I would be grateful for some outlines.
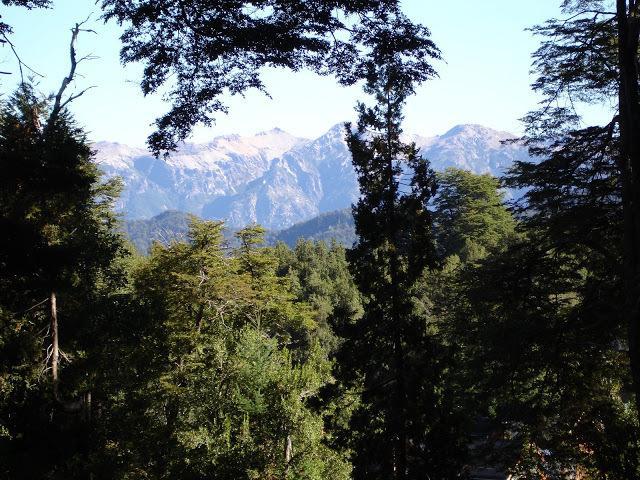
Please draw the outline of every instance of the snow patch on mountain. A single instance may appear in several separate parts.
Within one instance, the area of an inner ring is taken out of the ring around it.
[[[284,228],[322,213],[349,207],[359,197],[358,184],[346,143],[344,123],[339,123],[318,138],[311,140],[295,137],[278,128],[250,136],[229,135],[216,138],[205,144],[186,143],[165,161],[156,159],[144,150],[116,143],[102,142],[94,144],[97,162],[108,177],[117,175],[123,178],[125,189],[116,207],[129,219],[148,218],[167,210],[179,210],[214,219],[224,219],[233,228],[256,221],[272,229]],[[514,135],[478,125],[459,125],[438,136],[405,135],[404,140],[414,142],[436,171],[455,166],[478,173],[502,174],[515,160],[528,160],[526,149],[519,144],[501,143]]]
[[[514,160],[529,158],[526,149],[521,145],[513,143],[502,143],[506,140],[515,139],[515,135],[474,124],[464,124],[455,126],[442,135],[426,139],[422,142],[416,142],[422,153],[431,161],[433,169],[441,171],[449,167],[454,167],[472,171],[476,173],[489,173],[496,176],[500,176],[510,167]]]

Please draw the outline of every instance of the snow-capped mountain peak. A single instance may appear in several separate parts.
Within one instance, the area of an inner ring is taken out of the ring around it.
[[[269,228],[283,228],[325,212],[347,207],[358,198],[358,186],[345,139],[345,123],[338,123],[318,138],[311,140],[296,137],[278,128],[247,136],[229,135],[218,137],[205,144],[187,143],[165,161],[153,158],[146,150],[115,143],[101,142],[94,144],[97,162],[107,176],[118,175],[124,179],[125,189],[116,207],[128,218],[147,218],[167,210],[181,210],[208,218],[225,219],[234,227],[257,221]],[[414,141],[435,170],[443,170],[448,167],[459,167],[479,173],[500,174],[517,159],[528,159],[526,149],[516,144],[503,145],[501,141],[514,136],[479,125],[457,125],[442,135],[430,137],[406,134],[405,141]]]

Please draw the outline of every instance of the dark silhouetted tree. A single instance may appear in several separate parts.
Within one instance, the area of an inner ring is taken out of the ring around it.
[[[582,172],[595,167],[596,176],[589,178],[589,190],[594,190],[596,185],[608,182],[616,185],[617,191],[601,200],[606,204],[617,199],[619,206],[618,212],[609,217],[620,227],[621,266],[625,296],[624,311],[633,383],[636,399],[636,409],[640,411],[640,142],[640,84],[639,75],[640,5],[634,0],[599,1],[595,0],[565,0],[562,5],[567,18],[550,20],[532,31],[544,37],[542,45],[534,54],[534,70],[539,75],[532,87],[545,97],[541,108],[527,116],[529,141],[534,153],[550,160],[539,170],[541,175],[549,174],[549,168],[566,165],[553,160],[555,151],[561,150],[567,153],[570,146],[575,151],[564,156],[575,165],[576,178],[584,183]],[[602,105],[615,110],[610,123],[604,126],[584,128],[580,126],[581,116],[577,105],[583,102]],[[537,175],[535,166],[523,170],[528,177],[521,176],[521,184],[526,185],[525,178],[532,179]],[[572,176],[565,177],[567,190],[576,193]],[[586,234],[585,241],[592,241],[594,234]],[[597,163],[604,156],[614,160]],[[593,197],[591,201],[596,204],[599,198]]]
[[[342,85],[351,85],[364,78],[373,71],[369,53],[377,40],[373,33],[380,25],[393,23],[399,34],[411,39],[419,28],[401,13],[398,0],[340,0],[334,1],[278,0],[243,1],[198,0],[189,2],[177,0],[102,0],[106,19],[114,19],[126,26],[121,57],[124,62],[143,62],[145,66],[141,87],[144,95],[156,92],[166,85],[170,85],[168,95],[172,105],[170,111],[156,121],[157,131],[149,137],[149,144],[155,155],[175,149],[178,141],[185,139],[196,123],[210,124],[215,113],[228,111],[221,97],[225,94],[242,94],[253,87],[267,94],[261,75],[262,67],[280,67],[295,71],[307,69],[323,75],[334,75]]]
[[[39,478],[52,474],[69,477],[79,472],[73,466],[88,450],[78,446],[87,442],[87,421],[90,410],[88,396],[94,387],[95,372],[91,366],[94,332],[107,315],[106,296],[122,283],[123,277],[115,262],[124,252],[111,207],[118,190],[117,182],[102,183],[84,134],[64,109],[51,118],[51,104],[38,98],[27,84],[23,84],[16,94],[4,103],[0,115],[0,167],[3,173],[0,183],[0,308],[3,317],[2,354],[2,377],[12,379],[3,384],[0,413],[5,434],[2,439],[2,457],[12,478]]]
[[[416,29],[409,35],[392,22],[372,33],[372,52],[365,91],[376,99],[373,107],[359,105],[359,121],[355,132],[347,125],[347,139],[360,185],[361,198],[353,210],[358,240],[348,255],[355,281],[363,297],[364,313],[360,319],[343,324],[339,331],[345,338],[339,353],[339,376],[348,385],[359,385],[361,392],[360,404],[351,420],[354,476],[365,479],[450,478],[456,474],[459,451],[455,436],[449,433],[449,410],[444,399],[438,395],[438,347],[428,336],[425,319],[416,313],[412,300],[412,290],[425,268],[435,262],[431,215],[427,208],[436,188],[435,175],[414,144],[403,144],[400,139],[403,106],[416,85],[436,75],[429,62],[440,55],[425,28]]]

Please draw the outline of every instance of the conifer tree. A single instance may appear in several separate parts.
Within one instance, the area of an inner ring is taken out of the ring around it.
[[[0,118],[0,218],[0,310],[2,317],[1,356],[4,360],[1,373],[0,422],[4,433],[0,442],[0,465],[11,478],[70,477],[86,471],[91,428],[91,394],[96,388],[95,332],[100,330],[109,314],[108,298],[123,282],[122,272],[115,262],[125,252],[110,208],[118,190],[117,182],[102,183],[84,134],[64,108],[53,117],[51,103],[38,97],[29,84],[23,84],[13,96],[3,103]],[[107,363],[101,366],[109,370],[113,364]]]
[[[427,80],[435,74],[428,60],[438,57],[438,51],[430,40],[426,28],[407,35],[392,24],[376,32],[376,47],[370,63],[365,90],[375,98],[375,106],[359,105],[359,120],[355,132],[347,124],[347,139],[360,185],[361,198],[353,208],[358,241],[349,254],[352,272],[363,297],[364,313],[360,319],[345,326],[343,334],[346,338],[338,357],[344,364],[339,368],[346,383],[361,381],[361,404],[352,418],[354,478],[378,479],[441,478],[454,476],[457,448],[449,443],[452,437],[439,431],[446,423],[443,403],[436,393],[437,366],[433,363],[433,345],[428,336],[424,319],[414,313],[411,292],[424,269],[435,262],[431,215],[426,208],[436,189],[435,176],[414,144],[405,144],[400,140],[403,105],[417,83]]]
[[[538,171],[533,167],[521,170],[527,176],[520,176],[520,184],[526,187],[526,182],[555,176],[550,169],[558,167],[560,174],[569,161],[573,163],[576,176],[564,176],[566,190],[575,195],[579,191],[574,189],[580,182],[592,191],[605,184],[600,175],[616,185],[614,196],[592,197],[591,204],[597,204],[600,199],[604,205],[617,202],[620,210],[608,220],[616,222],[621,230],[620,247],[625,297],[624,310],[633,389],[635,393],[636,409],[640,413],[640,148],[638,140],[640,136],[640,4],[635,0],[565,0],[561,2],[566,18],[550,20],[532,30],[543,37],[542,45],[534,54],[534,70],[538,75],[532,87],[544,97],[540,109],[526,116],[528,138],[533,153],[547,159]],[[583,127],[579,108],[582,103],[597,104],[608,108],[614,104],[614,114],[606,125]],[[591,241],[592,235],[586,234],[588,245],[577,237],[572,240],[595,250],[599,248]],[[586,182],[582,173],[589,170],[600,172]]]

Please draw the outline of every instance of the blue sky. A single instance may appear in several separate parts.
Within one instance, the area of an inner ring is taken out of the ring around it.
[[[403,9],[412,19],[428,26],[435,41],[442,51],[444,60],[435,64],[440,77],[421,86],[408,103],[405,114],[405,131],[425,135],[441,134],[458,123],[476,123],[520,134],[522,127],[518,119],[535,107],[538,99],[530,90],[530,55],[539,43],[525,28],[560,14],[560,0],[459,0],[455,2],[439,0],[403,0]],[[93,13],[89,26],[98,34],[86,33],[78,40],[79,55],[91,53],[100,58],[79,65],[77,87],[96,86],[73,104],[72,110],[81,124],[85,126],[92,140],[109,140],[141,146],[150,132],[153,119],[168,108],[159,96],[143,97],[139,90],[140,66],[122,66],[119,62],[119,27],[112,23],[106,25],[97,19],[100,13],[93,0],[54,0],[54,9],[28,11],[13,7],[1,7],[3,20],[14,27],[13,41],[24,61],[46,77],[38,80],[40,89],[45,92],[55,90],[68,69],[69,26]],[[203,142],[217,135],[231,133],[250,134],[277,126],[293,134],[306,137],[316,137],[338,122],[353,119],[355,102],[363,97],[359,86],[340,88],[332,78],[322,78],[308,72],[293,73],[282,70],[267,70],[264,77],[272,99],[256,92],[229,99],[230,114],[219,116],[214,128],[196,128],[192,141]],[[17,71],[15,63],[8,47],[0,47],[0,70]],[[3,75],[0,91],[10,92],[17,84]],[[602,111],[591,111],[592,117],[602,117]]]

